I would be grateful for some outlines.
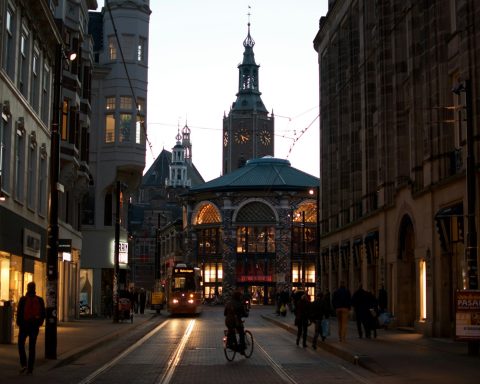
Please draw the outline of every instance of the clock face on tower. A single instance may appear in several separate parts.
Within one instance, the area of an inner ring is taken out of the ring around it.
[[[224,134],[223,143],[225,147],[228,145],[228,140],[229,138],[228,131],[225,131]]]
[[[270,132],[264,129],[260,131],[259,136],[260,142],[265,146],[269,145],[270,144],[272,139],[271,134]]]
[[[243,144],[248,142],[250,138],[250,135],[248,131],[245,127],[243,127],[236,131],[234,135],[234,139],[236,143]]]

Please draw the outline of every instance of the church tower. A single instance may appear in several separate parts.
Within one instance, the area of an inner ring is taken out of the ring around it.
[[[185,158],[186,153],[186,149],[182,143],[182,139],[185,140],[184,133],[188,131],[189,134],[190,130],[186,124],[181,134],[179,129],[176,139],[176,145],[172,149],[172,157],[171,162],[169,166],[169,178],[166,179],[165,182],[166,187],[179,188],[187,188],[191,187],[191,180],[187,176],[187,163],[188,159]],[[188,139],[188,143],[190,143],[189,138]]]
[[[247,160],[274,154],[274,116],[269,114],[261,98],[261,93],[259,89],[259,66],[255,61],[253,49],[255,42],[250,34],[250,21],[248,27],[248,33],[243,43],[244,48],[243,61],[238,67],[239,71],[239,83],[236,101],[232,105],[229,114],[223,118],[223,174],[226,174],[243,166]]]

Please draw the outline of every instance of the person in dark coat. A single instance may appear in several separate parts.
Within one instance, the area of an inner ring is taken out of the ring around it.
[[[40,297],[36,295],[36,286],[34,282],[27,283],[27,291],[26,295],[21,297],[19,301],[16,322],[19,328],[18,341],[18,348],[21,368],[20,373],[32,374],[34,366],[36,353],[36,341],[39,333],[39,329],[44,321],[46,316],[44,300]],[[28,362],[26,357],[25,345],[27,337],[29,340],[29,347]]]
[[[375,339],[377,336],[378,320],[378,316],[379,312],[378,303],[373,293],[367,290],[366,295],[366,305],[367,309],[365,319],[365,324],[364,324],[366,336],[367,338],[371,338],[372,333]]]
[[[379,313],[383,313],[387,310],[388,300],[387,292],[384,287],[383,285],[382,285],[378,293],[378,301]]]
[[[242,301],[242,295],[239,291],[235,291],[232,296],[231,300],[226,303],[224,311],[225,320],[225,324],[228,328],[228,332],[227,337],[229,346],[235,345],[236,341],[235,330],[239,335],[239,340],[238,351],[242,354],[244,354],[245,346],[245,335],[243,322],[241,318],[248,317],[248,313],[245,309],[244,303]]]
[[[141,287],[140,292],[138,297],[139,299],[139,306],[140,314],[144,314],[145,307],[146,303],[146,293],[143,287],[142,289]]]
[[[306,341],[307,339],[307,334],[309,322],[310,299],[307,293],[304,293],[299,301],[295,304],[295,324],[297,327],[297,335],[296,344],[298,347],[301,337],[302,339],[302,344],[304,348],[307,347]]]
[[[310,319],[314,324],[314,334],[312,342],[312,348],[316,349],[319,334],[324,342],[327,335],[323,334],[322,327],[322,321],[324,318],[327,319],[329,318],[329,307],[325,300],[323,293],[319,292],[316,296],[315,300],[311,303],[310,308]]]
[[[332,304],[336,312],[337,319],[338,323],[338,329],[339,341],[345,341],[346,336],[347,332],[348,318],[349,312],[351,308],[351,295],[349,290],[345,286],[345,284],[342,280],[339,287],[333,294],[332,300]]]
[[[365,330],[365,334],[368,334],[367,329],[369,326],[368,322],[370,317],[368,297],[367,296],[367,292],[363,288],[361,283],[358,288],[353,294],[352,297],[352,304],[354,309],[357,328],[359,338],[363,338],[363,333],[362,326]]]

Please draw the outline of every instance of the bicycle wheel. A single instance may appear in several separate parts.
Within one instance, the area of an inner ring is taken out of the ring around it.
[[[252,333],[248,330],[245,330],[245,356],[246,358],[250,358],[253,352],[254,345],[254,341]]]
[[[227,345],[227,337],[225,336],[223,340],[224,344],[224,352],[226,359],[230,362],[234,360],[236,354],[236,350],[233,348],[229,348]]]

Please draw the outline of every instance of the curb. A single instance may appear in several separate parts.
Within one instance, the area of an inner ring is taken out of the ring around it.
[[[324,342],[317,343],[317,347],[321,348],[327,352],[332,354],[350,363],[361,367],[379,375],[387,376],[391,374],[386,371],[372,358],[366,355],[357,354],[338,347],[332,344]],[[282,328],[295,335],[297,334],[297,329],[293,325],[289,325],[284,322],[276,320],[270,316],[266,315],[261,315],[262,318]],[[311,344],[313,337],[308,335],[307,339]]]

